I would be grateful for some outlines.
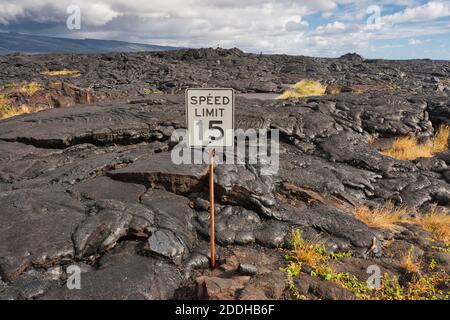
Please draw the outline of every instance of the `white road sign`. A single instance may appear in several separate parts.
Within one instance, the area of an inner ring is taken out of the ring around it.
[[[186,111],[188,138],[188,147],[230,147],[234,145],[234,89],[206,89],[186,89]]]

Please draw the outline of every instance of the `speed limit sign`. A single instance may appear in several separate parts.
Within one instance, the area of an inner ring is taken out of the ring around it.
[[[188,147],[232,147],[234,144],[234,89],[210,89],[203,88],[199,89],[186,89],[186,110],[188,138]]]

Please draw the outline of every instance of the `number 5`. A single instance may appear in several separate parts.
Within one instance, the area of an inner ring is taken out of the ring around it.
[[[211,136],[208,138],[212,141],[221,139],[224,135],[224,131],[222,127],[220,126],[224,123],[223,122],[222,120],[213,120],[209,121],[209,130],[219,130],[220,135],[218,136],[219,137]]]

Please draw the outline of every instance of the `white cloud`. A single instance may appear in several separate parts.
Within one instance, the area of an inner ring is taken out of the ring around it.
[[[411,45],[419,45],[423,43],[422,41],[417,39],[412,38],[408,40],[408,44]]]
[[[80,7],[83,22],[88,26],[99,26],[104,25],[121,14],[113,10],[108,2],[115,2],[113,1],[87,1],[65,0],[52,1],[44,0],[2,0],[3,4],[0,4],[0,24],[5,25],[18,20],[23,19],[29,21],[41,23],[46,23],[51,22],[56,23],[60,22],[64,24],[67,17],[66,9],[71,5],[76,5]]]
[[[16,5],[13,3],[0,3],[0,24],[7,25],[11,22],[16,20],[16,17],[24,13],[21,7]]]
[[[100,26],[105,24],[112,20],[120,15],[120,13],[111,9],[111,7],[104,3],[91,2],[85,4],[81,7],[81,11],[82,17],[86,19],[89,24],[95,26]]]
[[[385,44],[387,45],[383,45],[378,48],[386,49],[390,49],[401,48],[402,46],[403,45],[389,44]]]
[[[326,34],[340,32],[344,31],[346,29],[346,25],[343,23],[338,21],[334,21],[336,22],[325,24],[327,25],[322,26],[318,26],[316,29],[316,33],[319,34]]]
[[[288,21],[285,25],[285,30],[288,31],[303,31],[307,29],[308,29],[309,23],[306,21],[302,21],[301,17],[300,17],[296,20],[292,20]]]
[[[261,50],[266,52],[283,48],[288,52],[292,52],[292,47],[297,47],[308,28],[308,22],[301,18],[306,15],[325,10],[335,10],[337,2],[343,0],[306,0],[302,1],[286,0],[215,0],[111,0],[91,1],[61,0],[57,2],[48,0],[0,0],[23,9],[15,15],[0,15],[3,19],[3,24],[14,21],[30,21],[60,25],[59,30],[68,33],[64,28],[67,17],[66,9],[69,4],[80,5],[82,30],[69,34],[80,37],[99,37],[132,41],[174,45],[179,46],[215,46],[218,42],[225,46],[238,46],[246,50]]]
[[[450,16],[450,2],[435,1],[431,1],[423,5],[406,9],[403,11],[398,12],[391,15],[383,16],[381,21],[384,23],[389,23],[393,24],[400,23],[422,21],[426,21],[433,20],[439,18]]]
[[[326,55],[348,51],[370,50],[371,41],[382,39],[415,39],[421,36],[448,32],[448,21],[438,23],[434,20],[450,15],[449,1],[431,1],[424,5],[418,4],[418,0],[237,0],[57,0],[0,0],[0,28],[32,33],[37,31],[33,28],[40,27],[39,33],[75,37],[101,38],[189,47],[210,46],[239,47],[248,51],[271,53],[295,53],[317,55]],[[82,29],[78,31],[70,31],[65,28],[67,16],[66,9],[71,3],[81,7]],[[374,4],[378,5],[383,9],[381,13],[382,28],[378,30],[370,30],[366,27],[367,7]],[[405,6],[401,11],[391,14],[383,14],[384,8],[392,4]],[[317,26],[318,20],[322,24]],[[405,23],[419,21],[412,24]]]

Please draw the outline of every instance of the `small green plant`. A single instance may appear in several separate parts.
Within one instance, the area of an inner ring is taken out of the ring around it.
[[[444,247],[436,246],[432,246],[432,248],[441,252],[448,253],[450,253],[450,243],[446,243],[445,242]]]
[[[433,257],[430,262],[428,268],[429,266],[429,270],[433,271],[436,269],[437,265],[437,262]]]
[[[404,300],[404,295],[402,286],[400,284],[399,279],[396,275],[391,277],[388,273],[385,273],[382,278],[381,288],[377,289],[375,295],[371,298],[375,300]]]
[[[331,260],[339,260],[343,258],[352,256],[352,252],[344,252],[328,253],[323,244],[316,243],[306,240],[302,236],[302,231],[296,228],[291,235],[291,248],[285,256],[286,261],[288,261],[288,265],[280,270],[287,274],[287,281],[292,295],[298,299],[305,299],[305,297],[299,293],[297,288],[295,287],[294,278],[299,277],[303,263],[314,268],[312,276],[315,272],[328,280],[331,280],[335,278],[345,279],[345,276],[338,274],[336,277],[331,268],[327,267],[327,262]],[[350,282],[350,275],[348,275],[347,282]]]
[[[352,253],[350,252],[338,252],[334,253],[330,253],[329,255],[329,258],[332,260],[340,260],[347,257],[352,257]]]
[[[293,277],[298,277],[301,271],[301,264],[292,262],[290,262],[287,267],[283,268],[280,268],[280,271],[285,272],[288,276]]]
[[[4,94],[0,94],[0,102],[4,103],[5,101],[11,98],[10,94],[2,93]]]
[[[316,276],[328,281],[330,281],[333,277],[334,271],[331,267],[327,266],[323,266],[316,268],[312,271],[311,272],[311,276]]]
[[[338,273],[334,271],[331,267],[327,266],[323,266],[314,269],[311,273],[312,276],[316,276],[324,280],[332,281],[340,285],[344,288],[352,292],[357,297],[361,298],[363,294],[365,294],[372,289],[365,282],[359,281],[357,277],[347,272]]]
[[[304,300],[307,298],[303,295],[301,295],[296,287],[294,282],[294,278],[298,277],[301,271],[301,263],[296,263],[291,261],[288,265],[288,266],[284,268],[280,268],[280,272],[281,271],[287,274],[287,280],[289,288],[291,293],[296,299],[300,300]]]

